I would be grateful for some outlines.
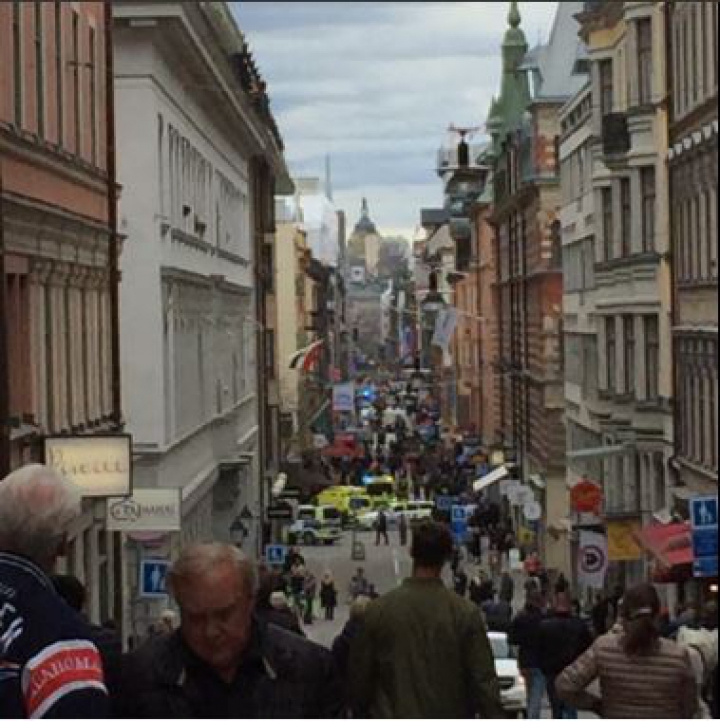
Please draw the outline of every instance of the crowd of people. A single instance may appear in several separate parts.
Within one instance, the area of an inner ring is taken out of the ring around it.
[[[543,694],[547,692],[554,718],[571,718],[584,709],[605,717],[687,718],[717,716],[717,607],[707,606],[699,616],[690,614],[675,628],[664,624],[657,591],[647,583],[611,595],[593,617],[594,633],[573,607],[565,580],[557,578],[549,596],[536,575],[528,575],[523,608],[513,616],[507,612],[514,593],[512,577],[500,576],[499,591],[473,578],[466,588],[446,587],[441,573],[448,562],[460,570],[452,535],[444,522],[426,521],[414,526],[410,544],[413,572],[398,588],[378,596],[359,567],[348,586],[350,617],[329,650],[304,637],[303,627],[312,620],[316,597],[330,620],[340,595],[330,574],[322,573],[319,584],[296,548],[280,575],[256,567],[237,547],[216,542],[185,547],[169,573],[168,584],[180,617],[168,616],[154,634],[130,652],[123,652],[115,628],[94,626],[83,616],[84,590],[71,576],[54,574],[65,545],[65,530],[81,512],[81,498],[74,484],[43,465],[30,465],[14,472],[0,482],[0,716],[7,718],[46,717],[99,718],[182,718],[503,717],[503,709],[487,628],[505,627],[528,687],[528,716],[538,719]],[[602,618],[613,618],[610,628],[602,628]]]

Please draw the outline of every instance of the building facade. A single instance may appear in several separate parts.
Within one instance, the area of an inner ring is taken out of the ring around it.
[[[104,2],[67,3],[9,2],[0,4],[0,271],[0,380],[4,407],[0,408],[0,477],[24,463],[43,461],[43,438],[52,435],[94,435],[122,431],[117,324],[117,301],[119,240],[115,228],[115,187],[112,126],[112,87],[108,51],[112,44]],[[118,558],[120,538],[105,529],[104,499],[87,498],[83,514],[70,531],[69,549],[62,569],[76,575],[88,588],[88,616],[96,623],[118,616],[114,600],[124,581]]]
[[[673,264],[672,292],[674,304],[672,320],[672,340],[674,348],[674,432],[675,450],[673,463],[681,496],[717,495],[718,485],[718,254],[717,198],[718,154],[717,3],[691,2],[665,2],[664,6],[668,25],[669,163],[670,230]]]
[[[576,38],[577,26],[574,16],[583,4],[567,2],[559,4],[548,44],[528,52],[516,3],[511,3],[508,28],[503,45],[503,72],[501,93],[491,109],[488,124],[494,143],[494,208],[492,222],[496,226],[499,298],[501,389],[501,423],[506,455],[517,462],[522,480],[531,483],[543,508],[543,523],[535,529],[518,514],[520,525],[536,536],[532,545],[544,548],[547,566],[568,572],[571,564],[567,536],[543,535],[542,529],[560,525],[567,513],[568,499],[565,478],[565,443],[562,341],[562,284],[558,139],[560,132],[559,109],[583,85],[584,77],[576,63],[580,49]]]
[[[581,34],[587,45],[591,71],[590,164],[593,213],[594,261],[592,276],[597,353],[597,399],[590,408],[594,435],[570,436],[569,457],[583,457],[596,466],[593,473],[602,473],[606,522],[631,521],[644,525],[653,521],[653,515],[671,508],[669,462],[673,452],[669,238],[667,203],[657,201],[666,187],[667,115],[663,101],[665,82],[665,37],[662,5],[653,2],[591,3],[581,15]],[[633,583],[645,577],[645,559],[612,562],[608,582]],[[574,340],[572,351],[581,364],[583,351]]]
[[[126,549],[131,579],[134,560],[148,554],[173,557],[184,543],[214,539],[236,542],[254,556],[262,552],[263,512],[277,441],[273,433],[273,408],[278,409],[269,384],[275,379],[273,265],[275,177],[283,176],[281,142],[269,116],[263,86],[226,4],[116,2],[114,6],[118,176],[125,189],[120,208],[120,229],[127,236],[120,324],[123,343],[124,400],[128,428],[134,436],[134,483],[137,488],[180,488],[182,503],[182,530],[164,538],[129,537]],[[133,608],[131,623],[137,633],[157,610],[151,601],[138,602],[137,584],[128,582],[125,609]]]

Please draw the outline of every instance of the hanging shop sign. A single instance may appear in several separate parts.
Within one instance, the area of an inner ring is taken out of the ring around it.
[[[639,521],[635,520],[611,520],[606,523],[607,537],[608,561],[632,561],[641,559],[643,556],[643,551],[636,539],[641,529],[641,525]]]
[[[540,519],[542,515],[542,508],[538,502],[534,500],[524,504],[522,509],[524,517],[529,521],[536,521]]]
[[[112,531],[132,532],[141,531],[168,532],[180,531],[181,527],[181,491],[177,488],[172,489],[135,489],[130,497],[107,498],[107,530]]]
[[[574,511],[581,513],[598,513],[601,507],[603,498],[600,486],[585,477],[573,486],[570,492],[570,496],[571,506]]]
[[[132,489],[132,442],[130,434],[109,434],[106,435],[50,436],[45,438],[44,448],[46,464],[78,485],[84,497],[103,497],[126,496],[130,494]]]

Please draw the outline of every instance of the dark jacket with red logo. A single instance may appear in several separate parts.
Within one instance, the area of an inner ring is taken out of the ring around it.
[[[109,701],[104,681],[103,666],[98,648],[91,640],[92,632],[88,624],[59,597],[46,574],[30,561],[14,554],[0,552],[0,718],[104,718],[110,715]]]

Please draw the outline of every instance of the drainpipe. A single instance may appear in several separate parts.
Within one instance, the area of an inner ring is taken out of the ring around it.
[[[2,164],[0,161],[0,478],[4,478],[10,471],[10,428],[9,421],[10,411],[9,388],[9,373],[8,352],[5,259],[4,212],[4,193]]]
[[[122,426],[119,312],[119,254],[116,171],[114,80],[113,33],[113,2],[106,0],[104,6],[106,87],[106,161],[109,240],[108,255],[110,305],[111,315],[112,411],[112,420],[116,431]]]

